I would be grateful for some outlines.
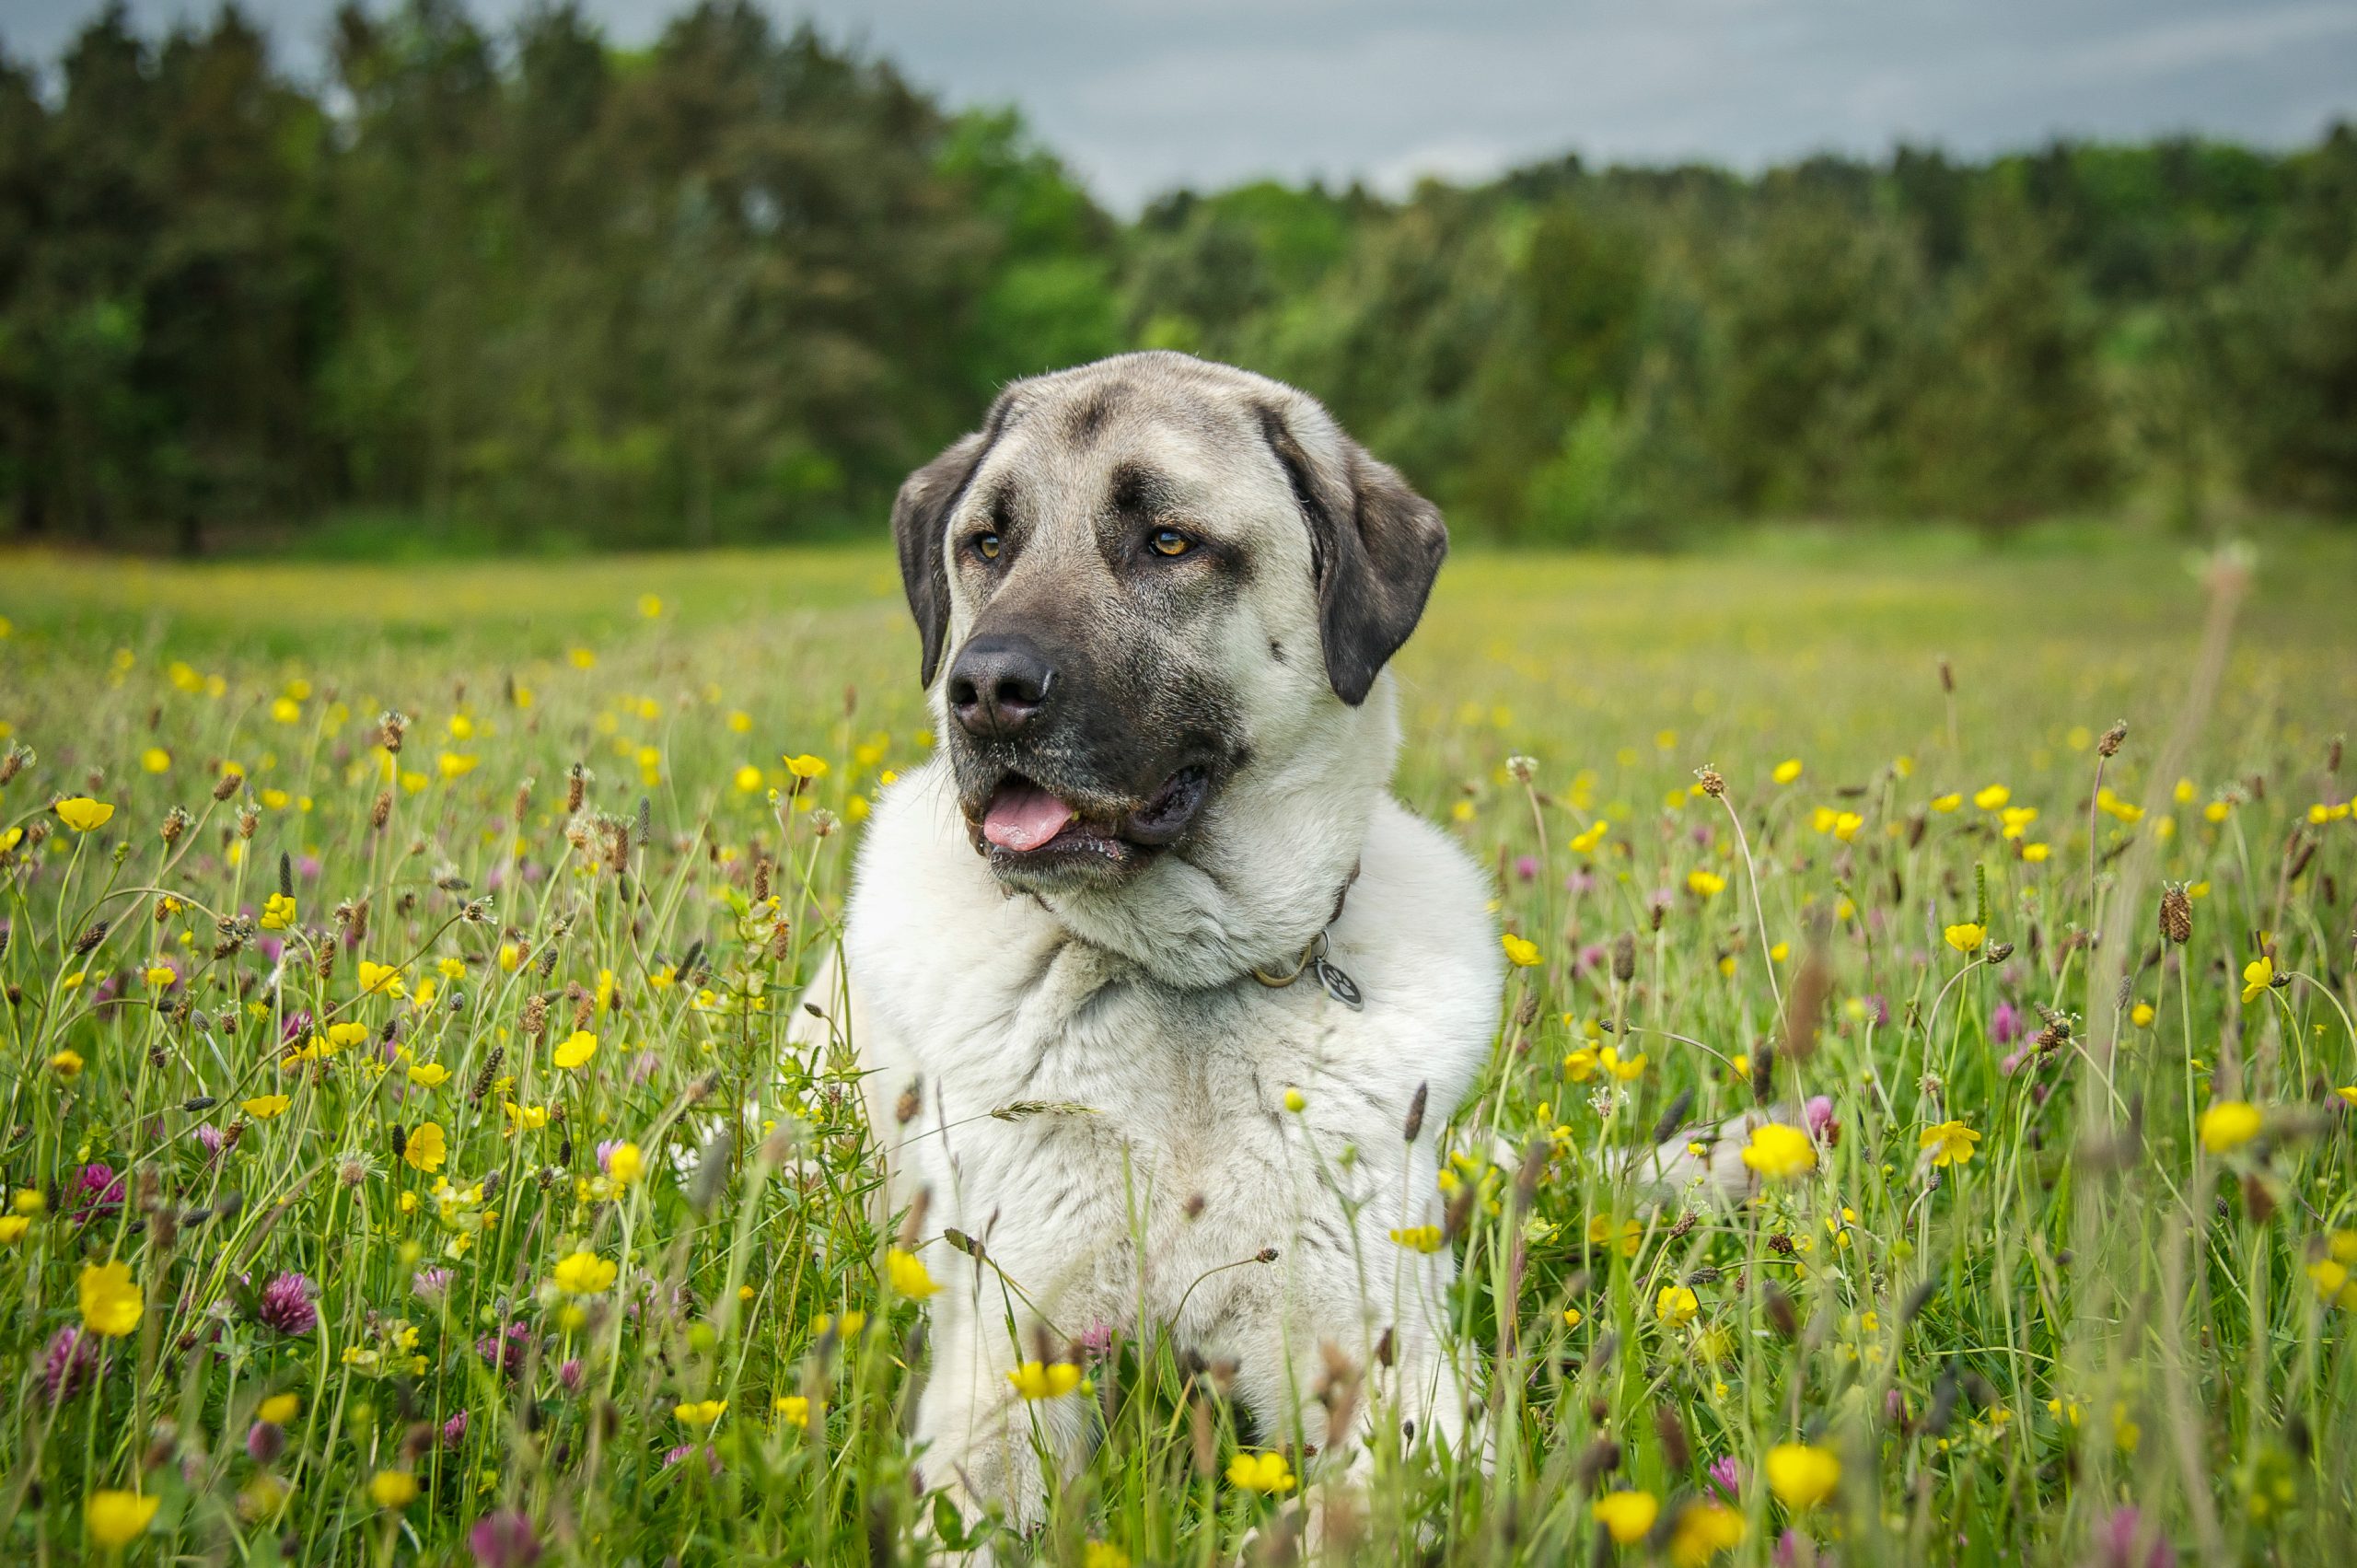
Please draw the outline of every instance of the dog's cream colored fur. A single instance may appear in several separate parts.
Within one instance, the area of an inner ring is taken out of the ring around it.
[[[1033,1430],[1064,1468],[1085,1458],[1093,1406],[1074,1398],[1024,1405],[1005,1375],[1044,1336],[1057,1347],[1093,1331],[1167,1332],[1178,1345],[1236,1367],[1234,1391],[1264,1442],[1324,1449],[1321,1466],[1363,1467],[1370,1422],[1448,1443],[1460,1437],[1475,1385],[1470,1351],[1450,1344],[1444,1297],[1453,1262],[1395,1244],[1393,1229],[1439,1222],[1435,1144],[1493,1040],[1503,968],[1480,873],[1451,842],[1388,794],[1399,731],[1390,673],[1356,706],[1335,696],[1316,656],[1271,661],[1270,641],[1315,651],[1320,634],[1309,538],[1282,470],[1266,451],[1228,449],[1214,421],[1148,422],[1135,436],[1218,499],[1222,523],[1250,543],[1257,570],[1202,643],[1233,692],[1252,760],[1221,786],[1190,842],[1122,883],[1036,895],[1005,888],[971,845],[946,762],[935,760],[888,787],[861,846],[842,958],[814,980],[800,1032],[845,1030],[856,1050],[898,1202],[925,1194],[923,1259],[942,1287],[932,1302],[932,1365],[915,1418],[924,1478],[968,1505],[999,1504],[1019,1527],[1040,1518],[1044,1488]],[[1329,953],[1364,993],[1364,1011],[1346,1009],[1309,975],[1281,990],[1262,985],[1250,970],[1291,967],[1349,882]],[[1371,1380],[1350,1433],[1329,1433],[1317,1394],[1331,1348]],[[1208,394],[1283,395],[1290,417],[1322,442],[1341,439],[1314,402],[1260,378],[1203,366]],[[953,580],[947,646],[954,654],[973,617]],[[1043,464],[1079,460],[1034,442],[993,460]],[[1429,1097],[1420,1137],[1406,1143],[1402,1125],[1421,1085]],[[983,1264],[939,1239],[952,1226],[983,1245]],[[918,1114],[902,1123],[893,1109],[912,1085]],[[943,734],[950,726],[937,680],[931,699]],[[1393,1367],[1376,1365],[1388,1332]]]

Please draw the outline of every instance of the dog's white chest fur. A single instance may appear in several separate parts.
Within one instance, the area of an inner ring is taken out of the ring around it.
[[[939,769],[922,769],[892,786],[864,842],[844,947],[853,993],[850,1022],[897,1200],[925,1194],[928,1237],[954,1227],[981,1242],[987,1264],[938,1244],[923,1252],[937,1280],[937,1368],[923,1423],[939,1435],[988,1430],[992,1369],[1010,1364],[1006,1315],[1055,1342],[1160,1329],[1210,1359],[1234,1361],[1277,1413],[1287,1365],[1316,1366],[1324,1343],[1363,1362],[1386,1330],[1431,1393],[1459,1382],[1436,1365],[1448,1260],[1399,1248],[1390,1232],[1439,1218],[1434,1151],[1442,1126],[1480,1067],[1493,1034],[1501,966],[1477,871],[1440,833],[1384,798],[1369,813],[1355,879],[1328,935],[1329,957],[1364,992],[1363,1010],[1343,1006],[1310,973],[1280,989],[1251,979],[1186,990],[1157,981],[1134,960],[1083,939],[1040,900],[1006,891],[974,855]],[[1428,1098],[1422,1135],[1410,1144],[1403,1127],[1420,1086]],[[1012,1453],[965,1455],[961,1466],[1022,1462]],[[912,1083],[917,1114],[899,1121]]]

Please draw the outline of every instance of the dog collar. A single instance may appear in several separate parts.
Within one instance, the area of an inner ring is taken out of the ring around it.
[[[1363,1009],[1364,996],[1356,982],[1328,958],[1330,926],[1339,919],[1349,890],[1361,868],[1355,865],[1337,894],[1329,922],[1312,937],[1290,969],[1279,974],[1256,967],[1248,972],[1262,985],[1275,990],[1291,986],[1306,972],[1314,974],[1330,997],[1353,1010]]]

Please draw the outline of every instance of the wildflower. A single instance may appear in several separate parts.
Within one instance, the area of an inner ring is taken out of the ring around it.
[[[1403,1248],[1421,1254],[1437,1253],[1445,1241],[1441,1228],[1437,1225],[1426,1225],[1418,1226],[1393,1229],[1389,1232],[1390,1239]]]
[[[241,1109],[249,1116],[258,1121],[269,1120],[284,1112],[291,1104],[290,1097],[284,1094],[268,1094],[245,1099],[240,1102]]]
[[[1919,1137],[1919,1146],[1935,1167],[1961,1166],[1971,1160],[1982,1135],[1958,1120],[1952,1120],[1923,1129]]]
[[[559,1289],[572,1295],[592,1295],[603,1293],[611,1286],[618,1273],[618,1263],[589,1251],[575,1251],[559,1261],[554,1268],[552,1278]]]
[[[1676,1329],[1692,1320],[1699,1314],[1700,1305],[1698,1295],[1689,1287],[1673,1284],[1661,1287],[1655,1299],[1655,1315],[1667,1328]]]
[[[104,1488],[91,1493],[84,1505],[86,1532],[91,1543],[104,1551],[122,1548],[145,1533],[161,1503],[159,1497]]]
[[[83,1267],[78,1277],[79,1310],[85,1325],[93,1332],[109,1337],[124,1337],[137,1330],[144,1310],[144,1295],[126,1264],[118,1261]]]
[[[1585,1319],[1585,1313],[1576,1307],[1567,1307],[1562,1313],[1566,1329],[1576,1329]]]
[[[2271,987],[2275,977],[2275,969],[2271,957],[2263,955],[2247,965],[2243,971],[2244,987],[2241,995],[2242,1002],[2247,1005],[2254,1001]]]
[[[1725,889],[1726,882],[1724,877],[1707,870],[1698,868],[1689,872],[1685,881],[1689,891],[1704,899],[1714,897]]]
[[[1715,1556],[1738,1545],[1745,1537],[1745,1525],[1742,1514],[1725,1504],[1711,1501],[1690,1503],[1678,1516],[1671,1533],[1668,1554],[1675,1568],[1704,1568]]]
[[[540,1559],[541,1549],[529,1518],[518,1510],[505,1509],[488,1515],[474,1526],[468,1537],[470,1550],[480,1568],[529,1568]]]
[[[1747,1146],[1740,1154],[1745,1166],[1768,1179],[1786,1179],[1805,1175],[1815,1168],[1818,1161],[1814,1143],[1805,1131],[1784,1124],[1771,1122],[1752,1127]]]
[[[716,1424],[726,1411],[726,1400],[707,1399],[701,1400],[681,1402],[676,1405],[673,1411],[675,1418],[684,1424],[700,1428],[708,1428]]]
[[[1068,1363],[1043,1364],[1034,1360],[1023,1363],[1006,1374],[1008,1380],[1019,1396],[1028,1402],[1064,1396],[1074,1391],[1081,1384],[1080,1367]]]
[[[782,758],[789,772],[798,780],[814,780],[823,776],[830,771],[827,761],[811,754],[800,754]]]
[[[1985,811],[1999,811],[2011,800],[2010,788],[2002,784],[1991,784],[1976,792],[1972,796],[1973,804],[1980,809]]]
[[[1297,1114],[1306,1109],[1307,1102],[1306,1097],[1298,1087],[1288,1086],[1283,1093],[1283,1101],[1285,1110]]]
[[[2007,807],[2001,811],[2002,837],[2006,840],[2017,840],[2023,837],[2026,828],[2035,822],[2039,813],[2035,807]]]
[[[297,921],[297,901],[288,894],[272,893],[267,897],[259,923],[262,930],[280,931],[291,929]]]
[[[1658,1516],[1659,1504],[1654,1495],[1644,1491],[1625,1490],[1608,1493],[1596,1498],[1593,1505],[1596,1518],[1616,1544],[1628,1545],[1642,1540],[1651,1529]]]
[[[359,981],[363,993],[381,993],[399,999],[406,993],[400,968],[363,959],[359,965]]]
[[[1509,932],[1502,934],[1501,940],[1504,950],[1510,962],[1516,967],[1527,968],[1538,965],[1542,958],[1541,951],[1536,944],[1524,937]]]
[[[1841,1462],[1830,1449],[1807,1445],[1787,1444],[1772,1446],[1766,1458],[1765,1469],[1771,1491],[1789,1508],[1800,1513],[1812,1509],[1834,1494],[1841,1476]]]
[[[2138,1028],[2148,1028],[2154,1022],[2156,1012],[2153,1005],[2147,1003],[2139,1002],[2132,1008],[2130,1015],[2131,1024]]]
[[[2198,1132],[2203,1147],[2212,1155],[2225,1154],[2248,1142],[2259,1132],[2263,1123],[2263,1115],[2256,1106],[2244,1101],[2228,1100],[2214,1103],[2205,1109],[2199,1119]]]
[[[805,1430],[808,1429],[810,1418],[810,1400],[806,1395],[777,1396],[773,1402],[773,1411],[784,1423]]]
[[[1285,1458],[1281,1452],[1271,1450],[1252,1454],[1239,1452],[1232,1458],[1225,1476],[1230,1484],[1239,1489],[1266,1494],[1280,1495],[1294,1489],[1297,1483]]]
[[[1952,948],[1968,955],[1980,949],[1986,939],[1986,927],[1977,923],[1960,923],[1945,927],[1944,934],[1945,939]]]
[[[1944,814],[1952,813],[1960,807],[1963,798],[1960,792],[1953,792],[1933,797],[1929,803],[1932,810]]]
[[[177,970],[166,963],[158,962],[146,968],[143,972],[142,978],[148,985],[159,988],[168,988],[180,979]]]
[[[151,774],[158,774],[168,772],[172,764],[169,752],[159,747],[150,747],[142,751],[141,760],[143,770]]]
[[[12,1246],[18,1244],[29,1231],[32,1223],[30,1219],[21,1214],[10,1214],[6,1216],[0,1216],[0,1245]]]
[[[97,1369],[97,1352],[90,1336],[80,1327],[69,1325],[57,1330],[45,1348],[41,1362],[41,1384],[46,1400],[52,1407],[76,1394],[88,1385]]]
[[[116,811],[113,805],[85,796],[62,798],[53,805],[54,813],[66,826],[77,833],[87,833],[106,824]]]
[[[415,1500],[419,1489],[414,1476],[409,1472],[390,1469],[376,1472],[368,1485],[369,1495],[378,1507],[390,1511],[401,1510]]]
[[[70,1049],[64,1049],[56,1052],[49,1059],[48,1065],[59,1076],[69,1081],[80,1074],[85,1065],[85,1060],[79,1053]]]
[[[1802,775],[1804,765],[1800,759],[1787,759],[1774,767],[1771,776],[1775,784],[1782,785],[1792,784]]]
[[[1643,1053],[1638,1053],[1623,1058],[1615,1047],[1607,1046],[1602,1049],[1599,1057],[1600,1063],[1616,1079],[1622,1082],[1632,1081],[1643,1074],[1649,1058]]]
[[[888,1281],[895,1293],[913,1300],[924,1300],[939,1288],[922,1260],[898,1247],[887,1249],[887,1269]]]
[[[1090,1540],[1085,1543],[1082,1568],[1131,1568],[1131,1560],[1128,1553],[1113,1543],[1097,1540]]]
[[[318,1313],[312,1299],[317,1288],[308,1277],[298,1272],[282,1272],[272,1279],[259,1296],[255,1314],[261,1322],[282,1333],[297,1336],[308,1333],[318,1323]]]
[[[1596,1051],[1583,1047],[1568,1054],[1564,1060],[1564,1070],[1574,1083],[1585,1082],[1594,1075],[1598,1067],[1598,1059]]]
[[[585,1030],[577,1030],[555,1047],[553,1058],[555,1064],[561,1069],[575,1069],[584,1065],[594,1057],[598,1046],[598,1035]]]
[[[256,1408],[256,1415],[259,1420],[282,1427],[293,1421],[299,1413],[301,1401],[298,1395],[289,1392],[266,1397]]]
[[[644,1171],[644,1158],[637,1144],[626,1142],[615,1145],[609,1153],[605,1161],[606,1174],[617,1186],[627,1186],[635,1181]]]
[[[448,1080],[449,1073],[446,1067],[436,1063],[422,1063],[412,1062],[406,1069],[406,1075],[412,1083],[426,1088],[435,1087]]]
[[[447,1140],[443,1130],[435,1122],[426,1121],[409,1132],[401,1156],[404,1162],[416,1170],[430,1174],[442,1167],[447,1157]]]

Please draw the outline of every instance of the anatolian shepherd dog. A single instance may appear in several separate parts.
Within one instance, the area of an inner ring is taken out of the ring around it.
[[[1160,1332],[1233,1374],[1232,1391],[1269,1446],[1306,1446],[1321,1473],[1363,1471],[1376,1432],[1455,1444],[1476,1390],[1470,1353],[1446,1334],[1451,1255],[1395,1243],[1393,1230],[1439,1222],[1435,1143],[1492,1045],[1504,963],[1480,871],[1387,791],[1399,738],[1389,659],[1414,630],[1447,547],[1443,517],[1303,392],[1259,376],[1167,352],[1129,354],[1009,386],[984,423],[905,482],[892,524],[941,747],[884,796],[860,849],[842,958],[814,979],[801,1028],[849,1033],[898,1202],[923,1203],[922,1258],[934,1276],[932,1366],[915,1417],[923,1478],[972,1514],[994,1503],[1018,1528],[1041,1519],[1045,1486],[1033,1433],[1062,1468],[1086,1460],[1095,1406],[1084,1399],[1019,1400],[1010,1369],[1093,1334]],[[981,1244],[981,1260],[942,1239],[953,1228]]]

